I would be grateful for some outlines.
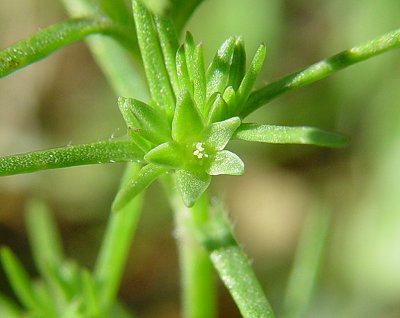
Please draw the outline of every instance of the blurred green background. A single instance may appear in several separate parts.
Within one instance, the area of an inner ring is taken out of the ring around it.
[[[277,99],[251,116],[248,120],[262,123],[286,125],[312,125],[350,135],[351,141],[346,149],[334,150],[305,146],[250,144],[236,142],[231,145],[247,164],[244,177],[216,177],[212,186],[213,194],[222,197],[229,208],[237,236],[249,256],[267,294],[279,316],[295,252],[305,218],[315,206],[332,214],[327,243],[314,296],[306,317],[400,317],[400,51],[393,51],[345,70],[327,79]],[[250,57],[260,42],[266,42],[268,54],[259,86],[342,50],[399,27],[400,2],[396,0],[279,1],[275,0],[205,0],[187,26],[197,41],[203,41],[208,62],[220,43],[231,34],[243,35]],[[116,97],[101,74],[84,43],[77,43],[61,50],[40,62],[0,80],[0,155],[99,140],[124,134],[125,126],[116,106]],[[124,166],[115,164],[48,171],[27,175],[0,178],[0,244],[10,245],[34,276],[35,272],[24,228],[24,207],[31,197],[44,199],[55,213],[68,256],[89,267],[93,265],[113,198]],[[119,297],[141,317],[177,317],[179,313],[179,273],[171,212],[158,184],[149,189]],[[4,48],[46,26],[67,17],[60,2],[52,0],[30,0],[4,1],[0,1],[0,48]],[[239,313],[224,288],[220,286],[219,317],[239,317]],[[4,274],[0,272],[0,290],[9,291]],[[146,92],[137,92],[133,86],[132,95],[143,96]]]

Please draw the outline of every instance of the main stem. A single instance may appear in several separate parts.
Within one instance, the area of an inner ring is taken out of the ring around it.
[[[209,217],[208,204],[208,197],[205,192],[202,196],[192,208],[187,208],[183,205],[182,200],[178,194],[172,192],[170,187],[171,202],[174,210],[181,270],[183,311],[183,317],[188,318],[198,318],[209,317],[211,318],[216,316],[215,288],[213,273],[213,268],[207,252],[194,237],[194,231],[206,223]]]

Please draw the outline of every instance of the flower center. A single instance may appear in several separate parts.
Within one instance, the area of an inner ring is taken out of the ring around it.
[[[199,159],[208,158],[209,155],[206,153],[205,152],[204,143],[202,142],[197,142],[195,145],[195,150],[193,151],[193,155],[197,157]]]

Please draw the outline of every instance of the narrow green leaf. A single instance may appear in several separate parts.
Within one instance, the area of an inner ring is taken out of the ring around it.
[[[243,38],[242,37],[238,37],[235,42],[232,60],[229,77],[228,85],[232,86],[235,91],[237,90],[245,74],[246,70],[246,55]]]
[[[206,76],[205,71],[203,51],[203,47],[202,42],[196,46],[194,53],[193,59],[191,63],[192,67],[192,77],[194,88],[194,99],[198,108],[201,109],[205,103],[206,95]]]
[[[169,143],[164,143],[154,148],[145,155],[145,160],[151,163],[160,165],[164,166],[168,168],[178,168],[182,166],[183,162],[182,154],[180,150],[176,144],[171,142],[167,142]]]
[[[194,55],[195,47],[195,43],[193,37],[191,33],[187,31],[186,34],[184,46],[185,48],[185,57],[188,68],[190,78],[193,79],[193,63],[192,65]]]
[[[206,127],[204,134],[207,143],[211,146],[216,150],[223,150],[229,141],[236,130],[240,125],[241,122],[239,117],[233,117],[226,120],[214,123]]]
[[[190,79],[187,63],[186,58],[185,48],[182,44],[182,46],[180,46],[176,54],[176,67],[179,86],[179,91],[177,91],[177,96],[179,99],[179,95],[183,93],[182,92],[186,90],[189,91],[193,96],[193,91],[194,87],[193,84]]]
[[[2,247],[0,250],[0,256],[4,270],[11,285],[20,302],[29,309],[34,310],[38,308],[39,306],[33,290],[31,284],[28,274],[25,270],[22,265],[14,254],[10,249],[6,247]]]
[[[138,0],[133,0],[132,3],[137,35],[144,66],[152,98],[160,108],[165,109],[170,118],[172,116],[175,103],[175,98],[171,87],[169,77],[164,63],[164,59],[160,45],[155,25],[152,16]]]
[[[55,221],[48,207],[42,201],[32,201],[27,205],[26,225],[32,252],[37,268],[43,276],[46,276],[46,272],[49,267],[59,267],[64,257],[63,254],[63,250],[60,236],[56,226]]]
[[[195,173],[182,169],[178,169],[175,174],[176,176],[176,182],[178,190],[182,197],[184,203],[187,207],[191,207],[207,189],[211,181],[211,177],[205,173]]]
[[[118,103],[121,104],[120,109],[123,109],[128,123],[133,125],[136,121],[138,126],[134,128],[140,128],[142,136],[152,142],[157,144],[161,142],[165,141],[171,138],[170,133],[170,128],[167,120],[164,115],[149,105],[143,102],[134,99],[121,97],[118,99]],[[134,118],[129,114],[130,111]]]
[[[156,178],[167,171],[168,169],[156,165],[150,164],[146,164],[138,173],[135,178],[126,183],[120,190],[117,195],[113,203],[112,208],[113,212],[118,212],[123,208],[141,192],[147,188]]]
[[[211,159],[210,164],[206,172],[211,175],[219,175],[223,174],[232,175],[242,175],[244,172],[244,164],[242,160],[235,154],[231,152],[226,150],[222,150],[217,152]]]
[[[80,40],[89,35],[99,33],[110,35],[123,40],[123,43],[131,43],[134,39],[133,37],[116,26],[110,21],[106,19],[84,18],[72,18],[48,27],[41,30],[34,35],[18,42],[0,52],[0,78],[17,70],[23,67],[33,63],[41,59],[62,47]]]
[[[206,78],[207,80],[207,100],[213,93],[218,92],[222,93],[227,85],[229,79],[230,71],[236,39],[236,37],[230,37],[224,42],[217,52],[212,62],[207,70]]]
[[[178,98],[176,109],[174,115],[172,126],[172,136],[174,140],[180,143],[187,141],[195,141],[199,138],[200,134],[203,129],[203,123],[201,115],[196,107],[192,98],[188,91],[184,91]]]
[[[165,64],[169,77],[171,84],[176,96],[178,95],[180,89],[179,84],[176,67],[176,53],[178,49],[179,45],[177,36],[175,28],[172,22],[168,17],[162,16],[155,16],[154,18],[158,32],[160,43],[164,58]]]
[[[41,170],[60,168],[82,165],[106,163],[118,162],[143,161],[143,153],[131,140],[107,140],[89,144],[85,144],[52,149],[0,157],[0,176],[34,172]]]
[[[241,112],[244,107],[244,104],[247,100],[252,90],[257,77],[261,70],[265,59],[266,52],[266,48],[264,44],[261,44],[257,50],[249,67],[237,91],[238,100],[237,105],[238,109],[235,110],[235,114],[237,115]]]
[[[299,71],[295,72],[273,82],[253,92],[250,96],[246,105],[240,113],[241,117],[245,117],[263,105],[284,93],[304,86],[326,77],[342,69],[352,65],[383,53],[392,49],[400,47],[400,29],[397,29],[353,48],[345,50],[326,59],[320,61]]]
[[[298,127],[276,126],[269,125],[247,124],[242,124],[237,130],[233,137],[239,139],[248,141],[283,144],[287,143],[296,144],[307,144],[326,147],[343,147],[348,143],[348,139],[346,136],[339,134],[325,131],[312,127]]]

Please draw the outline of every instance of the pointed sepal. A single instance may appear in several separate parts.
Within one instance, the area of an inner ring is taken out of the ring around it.
[[[215,122],[221,121],[227,118],[228,110],[228,106],[220,93],[215,93],[215,98],[211,99],[212,101],[208,115],[207,124],[211,124]]]
[[[207,141],[207,144],[213,148],[218,151],[224,149],[227,144],[238,127],[240,126],[241,122],[239,117],[233,117],[226,120],[214,123],[210,125],[205,129],[204,136]]]
[[[180,193],[184,203],[187,207],[191,207],[207,189],[211,181],[211,177],[207,174],[203,172],[192,172],[184,169],[180,169],[175,172],[176,178],[176,182],[178,190]]]
[[[144,158],[147,162],[163,166],[169,168],[177,169],[183,165],[183,161],[180,149],[179,149],[178,145],[172,142],[168,142],[159,145],[151,150],[146,154]]]
[[[211,159],[210,165],[207,169],[207,173],[211,175],[219,175],[223,174],[232,175],[242,175],[244,172],[244,164],[242,160],[235,154],[227,150],[223,150],[217,152]]]
[[[188,141],[193,141],[197,139],[203,129],[203,121],[200,113],[195,105],[193,100],[187,89],[178,97],[178,101],[176,107],[172,124],[172,137],[176,142],[180,143]]]

